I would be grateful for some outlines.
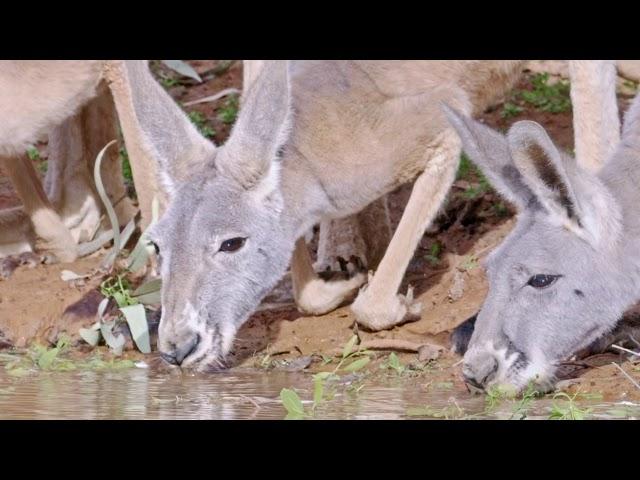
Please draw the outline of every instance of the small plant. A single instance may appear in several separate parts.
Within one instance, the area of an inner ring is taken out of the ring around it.
[[[119,155],[121,162],[122,169],[122,173],[124,178],[127,182],[132,183],[133,179],[131,167],[130,162],[127,151],[124,147],[121,147],[119,151]]]
[[[517,392],[513,386],[506,384],[504,385],[495,385],[489,388],[486,393],[485,400],[485,412],[491,412],[499,405],[504,401],[508,399],[514,399],[517,393]]]
[[[472,162],[464,153],[462,153],[460,159],[459,167],[456,176],[456,180],[460,180],[468,178],[469,174],[475,171],[476,169]]]
[[[442,251],[442,246],[440,242],[436,241],[430,246],[429,253],[424,258],[433,266],[438,265],[440,261],[440,255]]]
[[[389,356],[385,363],[381,364],[381,368],[393,370],[398,376],[401,376],[408,368],[402,364],[399,358],[395,352],[392,352]]]
[[[525,90],[519,92],[518,95],[522,100],[539,110],[552,113],[558,113],[570,111],[571,107],[570,92],[570,85],[568,81],[560,80],[553,84],[549,84],[549,73],[538,73],[532,77],[531,81],[533,88],[530,92]]]
[[[290,389],[282,389],[280,395],[282,403],[288,413],[286,419],[298,419],[313,416],[318,405],[322,403],[327,397],[326,390],[326,382],[330,380],[335,380],[340,378],[337,372],[353,373],[365,367],[370,361],[370,356],[372,352],[356,348],[356,343],[358,339],[357,335],[353,335],[348,342],[344,345],[341,358],[336,367],[331,371],[317,373],[312,377],[314,382],[313,401],[311,407],[307,410],[303,409],[302,402],[297,393]],[[357,392],[363,387],[360,385]]]
[[[558,392],[553,397],[553,403],[549,417],[552,420],[583,420],[591,411],[591,409],[580,409],[575,403],[575,399],[578,393],[571,396],[564,392]],[[562,398],[566,401],[562,404],[555,403],[558,398]]]
[[[239,99],[237,95],[230,95],[225,101],[223,107],[220,108],[218,115],[218,119],[222,122],[226,124],[233,124],[236,120],[238,114],[239,106]]]
[[[520,114],[524,110],[522,107],[510,102],[506,102],[503,107],[503,109],[501,112],[501,118],[511,118],[516,116]]]
[[[469,271],[474,269],[478,267],[479,263],[478,258],[472,255],[466,257],[464,261],[461,263],[460,268],[464,271]]]
[[[122,274],[114,277],[111,277],[102,282],[100,286],[100,291],[104,297],[109,298],[114,298],[114,299],[119,307],[124,307],[138,304],[138,301],[132,297],[131,287],[126,278]]]
[[[494,204],[493,205],[493,209],[497,217],[504,217],[508,215],[508,210],[506,206],[503,202],[499,202]]]
[[[216,134],[215,130],[207,124],[207,120],[201,112],[196,111],[188,112],[188,116],[191,121],[198,129],[203,136],[211,138]]]
[[[459,419],[465,416],[465,411],[457,403],[454,398],[451,398],[448,405],[442,408],[435,408],[428,406],[408,408],[405,414],[410,417],[424,417],[440,419]]]
[[[541,394],[535,388],[533,382],[530,382],[525,391],[521,400],[517,402],[513,410],[512,417],[511,415],[510,420],[516,419],[518,420],[522,420],[526,419],[528,411],[533,400]]]
[[[26,152],[29,159],[33,161],[38,160],[40,160],[40,154],[38,150],[35,146],[32,146],[28,147],[27,152]]]

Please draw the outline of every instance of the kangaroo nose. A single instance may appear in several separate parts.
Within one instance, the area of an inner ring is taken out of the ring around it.
[[[499,364],[497,360],[492,354],[486,353],[487,354],[477,355],[469,361],[466,361],[463,368],[463,374],[465,382],[477,388],[482,389],[496,376],[498,370]]]
[[[181,365],[187,357],[196,351],[200,341],[200,336],[197,334],[193,334],[186,340],[178,344],[171,344],[172,350],[165,352],[160,352],[160,356],[167,362],[174,365]]]

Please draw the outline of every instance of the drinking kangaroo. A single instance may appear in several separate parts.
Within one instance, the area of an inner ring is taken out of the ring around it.
[[[244,94],[240,115],[227,142],[219,148],[201,136],[174,102],[150,74],[146,61],[111,62],[107,72],[130,155],[154,160],[169,201],[164,215],[148,234],[157,247],[163,281],[159,349],[168,362],[203,371],[218,365],[231,348],[235,333],[283,275],[290,261],[296,299],[302,310],[315,313],[330,311],[358,290],[367,279],[360,273],[347,280],[325,282],[314,272],[303,236],[316,223],[356,214],[399,185],[418,177],[401,221],[375,273],[351,306],[359,323],[371,329],[388,328],[420,312],[410,293],[406,297],[397,293],[404,271],[422,234],[438,210],[454,178],[461,149],[460,138],[448,124],[440,104],[444,102],[467,115],[476,115],[511,88],[522,69],[523,61],[395,61],[266,61]],[[615,124],[617,117],[607,110],[609,89],[616,76],[612,62],[575,62],[574,91],[583,102],[575,102],[577,135],[584,137],[578,146],[578,159],[595,169],[612,141],[597,130],[602,117]]]

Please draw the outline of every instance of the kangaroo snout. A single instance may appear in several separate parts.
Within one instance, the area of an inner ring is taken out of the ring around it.
[[[167,349],[159,351],[162,359],[171,364],[180,366],[189,357],[196,352],[200,343],[200,335],[196,333],[190,333],[184,337],[179,343],[169,343]]]
[[[463,370],[463,375],[466,383],[476,388],[483,389],[496,377],[499,367],[498,359],[491,352],[478,352],[465,359]]]

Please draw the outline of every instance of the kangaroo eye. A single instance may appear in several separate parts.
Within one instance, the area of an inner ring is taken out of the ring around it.
[[[160,249],[157,243],[156,243],[152,241],[150,242],[154,248],[156,255],[159,255],[160,251]]]
[[[540,289],[547,287],[554,283],[561,275],[554,275],[539,274],[532,276],[529,280],[527,284],[535,288]]]
[[[237,251],[244,246],[245,242],[246,242],[246,238],[241,237],[237,237],[224,241],[221,245],[219,251],[226,252],[233,252]]]

